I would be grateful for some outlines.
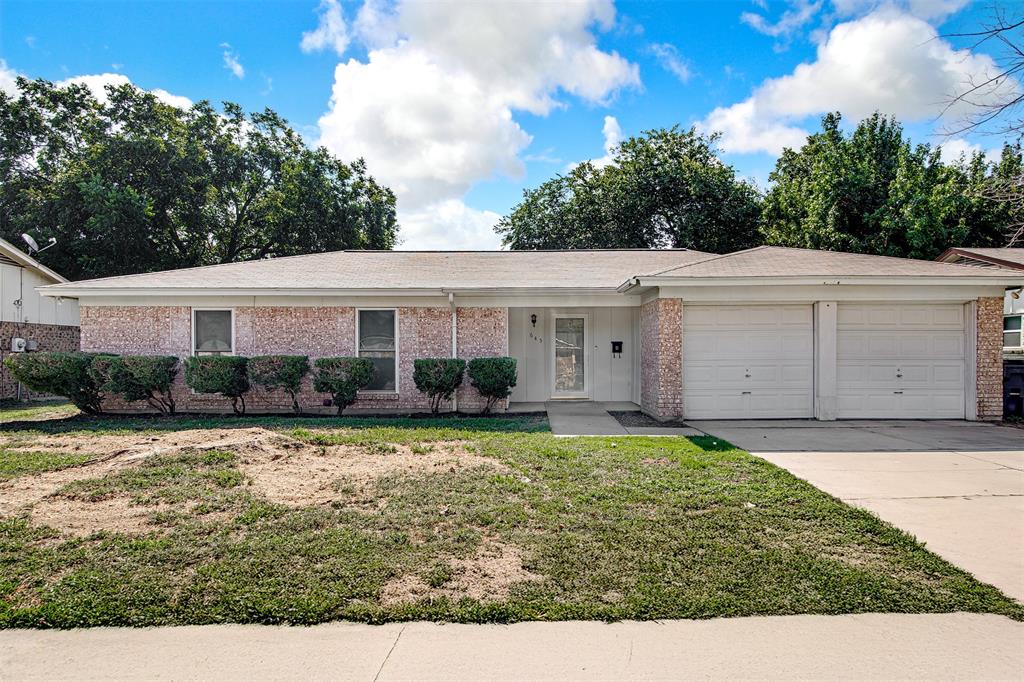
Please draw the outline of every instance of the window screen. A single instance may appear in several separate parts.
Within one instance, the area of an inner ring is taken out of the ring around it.
[[[359,315],[359,356],[370,359],[375,367],[374,377],[367,389],[377,391],[394,391],[396,387],[396,329],[395,310],[360,310]]]
[[[1005,316],[1004,320],[1003,345],[1006,348],[1018,348],[1022,346],[1022,320],[1024,320],[1024,316]]]
[[[194,355],[223,355],[232,353],[232,314],[230,310],[195,310],[194,315]]]

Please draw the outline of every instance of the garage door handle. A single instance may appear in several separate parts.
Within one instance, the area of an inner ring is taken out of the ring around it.
[[[903,394],[903,391],[894,391],[894,394]]]
[[[751,391],[744,391],[740,393],[743,395],[750,395],[751,393]]]

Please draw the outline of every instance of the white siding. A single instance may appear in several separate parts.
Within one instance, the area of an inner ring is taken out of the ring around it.
[[[62,299],[59,303],[56,298],[41,296],[34,288],[55,283],[32,270],[15,265],[0,262],[0,321],[79,326],[79,310],[78,301],[74,299]],[[21,309],[14,303],[20,299],[22,303]]]
[[[635,384],[637,326],[639,322],[639,309],[634,307],[529,308],[509,307],[509,351],[511,356],[517,359],[518,373],[517,385],[511,397],[511,402],[541,402],[551,399],[552,381],[550,363],[552,348],[549,335],[552,311],[569,314],[586,312],[589,316],[588,339],[589,350],[588,389],[590,399],[597,401],[633,401],[636,395]],[[611,345],[612,340],[624,342],[621,357],[612,358]],[[537,315],[536,327],[531,326],[530,315]]]

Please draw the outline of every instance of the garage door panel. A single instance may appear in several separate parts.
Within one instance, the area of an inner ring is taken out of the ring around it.
[[[842,418],[955,418],[964,416],[964,395],[965,351],[963,306],[956,304],[918,304],[896,305],[872,304],[840,304],[838,312],[837,362],[838,416]]]
[[[683,405],[686,418],[764,418],[809,417],[813,415],[813,344],[812,309],[810,305],[756,306],[683,306]]]

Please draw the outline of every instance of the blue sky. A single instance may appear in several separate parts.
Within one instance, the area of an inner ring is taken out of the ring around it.
[[[934,134],[956,121],[935,119],[946,97],[964,83],[996,68],[984,50],[964,51],[941,35],[975,27],[988,17],[990,4],[951,0],[795,0],[636,2],[585,0],[571,3],[289,0],[262,2],[67,2],[4,0],[0,6],[0,88],[10,89],[14,74],[60,81],[80,78],[94,86],[126,80],[181,104],[202,99],[236,101],[249,110],[271,107],[283,115],[313,144],[323,144],[343,159],[365,156],[373,173],[398,193],[403,248],[496,248],[491,225],[530,188],[580,160],[603,158],[607,144],[646,129],[677,124],[721,131],[726,160],[763,186],[782,145],[797,146],[825,111],[840,110],[851,122],[876,109],[897,115],[918,141],[945,142],[949,153],[1000,146],[993,137],[943,139]]]

